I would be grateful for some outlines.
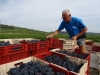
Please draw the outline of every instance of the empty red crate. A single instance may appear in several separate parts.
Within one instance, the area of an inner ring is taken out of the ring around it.
[[[5,56],[5,59],[6,63],[14,61],[28,57],[27,56],[27,51],[25,52],[23,52],[11,54]]]

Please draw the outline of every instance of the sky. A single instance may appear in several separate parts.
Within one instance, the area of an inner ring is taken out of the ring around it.
[[[37,30],[44,31],[48,32],[57,30],[62,20],[61,18],[62,16],[62,11],[66,9],[69,9],[71,12],[72,17],[76,17],[82,19],[82,20],[86,25],[88,29],[88,32],[93,32],[100,33],[100,0],[0,0],[0,23],[3,24],[11,25],[21,27],[33,29]]]

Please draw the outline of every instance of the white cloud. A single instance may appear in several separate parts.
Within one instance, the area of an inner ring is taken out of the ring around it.
[[[82,19],[85,23],[87,26],[89,30],[87,31],[92,32],[92,31],[95,32],[100,32],[99,30],[100,26],[99,27],[100,21],[99,22],[100,16],[100,7],[99,9],[100,5],[100,1],[98,0],[0,0],[0,21],[4,24],[14,25],[17,26],[29,28],[38,30],[47,31],[55,31],[58,27],[61,21],[61,13],[64,9],[68,9],[72,12],[72,16],[78,17]],[[96,27],[98,28],[95,28]]]

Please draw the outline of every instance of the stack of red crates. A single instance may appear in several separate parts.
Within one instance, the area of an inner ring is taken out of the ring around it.
[[[34,50],[34,54],[36,54],[36,51],[33,49],[33,43],[25,40],[21,41],[20,42],[20,43],[25,44],[27,44],[27,50],[28,48],[27,53],[27,57],[33,56],[32,55],[33,50]]]
[[[27,44],[19,44],[15,45],[11,45],[5,46],[0,46],[0,64],[8,63],[9,62],[14,61],[28,57],[27,56],[27,52],[28,48],[27,50]]]
[[[41,53],[49,51],[50,47],[49,49],[49,41],[47,40],[41,41],[43,40],[36,42],[21,41],[21,43],[26,44],[28,44],[28,58],[30,56],[34,56]]]
[[[0,64],[8,63],[9,62],[14,61],[25,58],[31,56],[36,56],[38,54],[44,53],[50,51],[50,48],[58,48],[62,49],[63,47],[63,41],[56,38],[52,38],[52,39],[41,41],[32,43],[32,42],[25,41],[25,40],[20,42],[20,44],[4,46],[0,46]]]

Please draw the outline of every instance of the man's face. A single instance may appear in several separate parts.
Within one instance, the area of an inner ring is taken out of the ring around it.
[[[63,14],[62,15],[62,19],[66,22],[70,22],[71,18],[71,15]]]

